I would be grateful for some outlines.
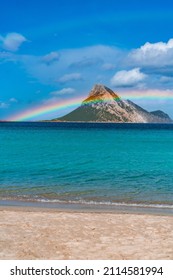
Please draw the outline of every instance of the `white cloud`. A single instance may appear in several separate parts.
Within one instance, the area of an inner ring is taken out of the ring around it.
[[[4,37],[0,35],[0,37],[1,47],[6,50],[11,51],[17,51],[23,42],[27,41],[27,40],[22,34],[16,33],[9,33]]]
[[[51,92],[50,94],[55,95],[56,95],[71,94],[75,92],[76,91],[72,88],[63,88],[63,89]]]
[[[122,87],[134,86],[145,79],[147,75],[146,75],[139,71],[141,70],[139,68],[135,68],[133,69],[128,71],[126,70],[119,71],[112,77],[111,82],[111,83],[113,86]]]
[[[165,99],[170,99],[173,95],[173,90],[169,89],[159,89],[155,88],[149,89],[140,89],[132,88],[130,89],[124,88],[119,90],[120,94],[123,98],[127,99],[129,98],[134,100],[137,99],[145,99],[149,103],[152,98],[155,102],[157,100],[155,99],[162,101]]]
[[[140,48],[143,53],[149,52],[150,51],[161,52],[165,52],[170,49],[173,48],[173,39],[171,39],[166,43],[163,42],[151,43],[148,42],[146,43]]]
[[[95,81],[95,73],[99,73],[99,71],[103,71],[101,65],[105,63],[113,63],[115,66],[120,64],[124,52],[114,47],[107,46],[101,45],[95,46],[86,47],[82,48],[70,49],[59,50],[56,52],[59,56],[59,60],[58,58],[51,63],[42,63],[46,60],[54,56],[48,54],[44,56],[24,55],[18,55],[18,59],[24,66],[26,70],[30,76],[35,78],[44,84],[57,85],[57,82],[64,83],[68,83],[69,81],[68,87],[72,87],[71,86],[70,82],[77,81],[79,80],[83,86],[86,80],[87,85],[90,80],[90,87]],[[105,76],[106,81],[106,76],[109,71],[106,71]],[[84,79],[81,78],[84,77]]]
[[[10,53],[11,52],[1,51],[0,54],[0,59],[9,59],[14,55]],[[1,42],[1,37],[0,40]]]
[[[18,103],[18,100],[15,98],[10,98],[10,100],[9,101],[13,103]]]
[[[82,78],[80,73],[73,73],[69,74],[66,74],[59,78],[58,81],[62,83],[68,82],[71,81],[77,81],[82,79],[80,78]]]
[[[35,82],[39,82],[42,84],[60,88],[73,88],[75,82],[76,95],[89,91],[94,84],[99,82],[111,87],[111,85],[119,87],[127,87],[148,88],[152,88],[156,86],[159,88],[164,88],[173,86],[173,81],[169,78],[161,78],[161,76],[171,76],[173,72],[173,38],[166,43],[161,42],[153,44],[147,43],[137,49],[128,52],[111,46],[99,45],[81,48],[71,49],[65,49],[51,52],[43,56],[29,55],[24,55],[7,52],[0,52],[0,59],[3,63],[7,61],[15,62],[19,62],[26,71],[30,78],[33,78]],[[151,53],[155,54],[154,48],[158,50],[159,54],[156,58],[151,57]],[[159,49],[165,49],[168,51],[162,51]],[[127,69],[133,69],[128,71]],[[114,77],[112,73],[115,73]]]
[[[0,108],[8,108],[9,106],[10,105],[4,102],[1,102],[0,100]]]
[[[111,63],[105,63],[102,65],[102,69],[107,70],[111,70],[115,69],[115,65]]]
[[[81,68],[86,68],[99,65],[100,64],[103,62],[101,58],[97,56],[95,57],[89,58],[85,57],[78,61],[72,63],[69,67],[71,68],[75,68],[79,69],[79,68],[83,69]]]
[[[60,56],[58,52],[50,52],[50,53],[44,56],[43,56],[41,60],[44,62],[49,64],[57,61],[57,59],[58,61]]]
[[[170,39],[167,43],[163,42],[151,43],[148,42],[139,48],[134,50],[130,52],[128,56],[128,60],[131,64],[141,66],[159,67],[163,67],[169,65],[173,65],[173,39]]]

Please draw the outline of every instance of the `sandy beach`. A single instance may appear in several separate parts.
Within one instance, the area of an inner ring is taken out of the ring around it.
[[[93,259],[97,260],[106,259],[138,259],[146,259],[150,260],[169,259],[173,260],[173,216],[161,216],[145,214],[125,214],[96,212],[62,211],[47,209],[41,209],[6,207],[0,207],[0,259],[68,259]]]

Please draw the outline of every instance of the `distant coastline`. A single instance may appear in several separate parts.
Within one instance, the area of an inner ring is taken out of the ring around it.
[[[130,124],[143,125],[147,124],[156,125],[164,125],[168,124],[169,125],[173,124],[173,122],[167,122],[159,123],[161,122],[156,123],[148,122],[145,123],[141,122],[142,123],[136,122],[126,122],[122,123],[113,121],[72,121],[56,120],[32,120],[16,121],[5,120],[1,120],[0,123],[45,123],[43,122],[48,123],[87,123],[104,124],[116,124],[123,125]]]

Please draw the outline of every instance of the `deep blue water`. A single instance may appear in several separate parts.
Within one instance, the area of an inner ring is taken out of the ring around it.
[[[173,208],[173,124],[115,124],[71,123],[11,123],[5,122],[0,124],[0,199],[59,202],[65,202],[93,204],[133,204],[148,205],[152,204],[156,207],[168,207]]]

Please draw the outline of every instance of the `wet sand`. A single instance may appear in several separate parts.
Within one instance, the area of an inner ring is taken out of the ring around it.
[[[0,259],[42,259],[83,260],[88,259],[92,260],[113,259],[117,260],[120,259],[135,259],[139,260],[143,259],[148,260],[157,259],[173,260],[173,216],[163,216],[147,214],[130,214],[110,213],[96,212],[64,211],[60,210],[8,207],[0,207]]]

